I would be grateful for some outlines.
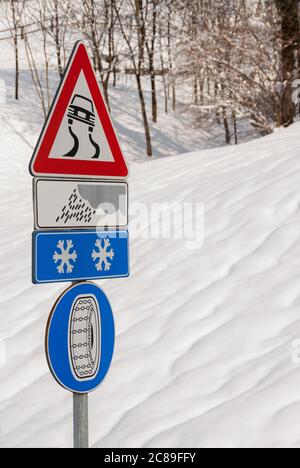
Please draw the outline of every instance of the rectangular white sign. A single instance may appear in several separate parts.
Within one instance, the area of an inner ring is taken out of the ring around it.
[[[85,229],[92,228],[111,228],[126,227],[128,224],[128,186],[126,182],[103,182],[76,180],[51,179],[34,179],[34,197],[35,229],[76,229],[81,228]]]

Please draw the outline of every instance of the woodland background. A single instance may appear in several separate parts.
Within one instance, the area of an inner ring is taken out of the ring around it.
[[[122,77],[130,75],[134,77],[140,104],[139,108],[145,134],[147,156],[153,155],[150,120],[158,124],[158,106],[166,113],[176,110],[178,92],[190,93],[189,105],[198,111],[198,120],[209,119],[224,129],[224,143],[239,143],[239,126],[246,121],[253,127],[258,135],[265,135],[272,132],[276,127],[291,125],[299,113],[298,98],[300,58],[299,0],[68,0],[2,0],[0,42],[10,38],[13,46],[15,69],[15,100],[20,99],[20,48],[24,48],[39,102],[46,118],[53,95],[50,83],[50,72],[54,70],[62,77],[69,54],[75,41],[81,39],[89,46],[93,63],[103,89],[108,108],[110,104],[110,89],[117,86]],[[146,107],[144,91],[146,79],[151,87],[151,109]],[[157,99],[157,80],[163,81],[164,100]],[[37,56],[35,46],[38,42],[43,58]]]

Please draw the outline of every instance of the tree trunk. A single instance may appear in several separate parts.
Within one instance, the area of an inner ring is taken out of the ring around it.
[[[282,78],[283,88],[280,115],[278,119],[280,125],[288,126],[294,122],[295,113],[296,109],[292,99],[294,75],[296,71],[296,56],[299,45],[299,23],[298,0],[274,0],[281,17],[281,30],[282,48],[281,52],[282,70]]]
[[[102,86],[104,94],[104,98],[108,109],[109,113],[111,112],[109,99],[109,95],[108,90],[109,80],[103,80],[102,78]]]
[[[164,109],[166,114],[168,114],[168,94],[169,90],[168,87],[164,70],[165,68],[164,57],[163,53],[162,38],[162,32],[161,25],[159,29],[160,47],[160,61],[162,73],[162,77],[164,93]]]
[[[172,106],[174,113],[176,110],[176,103],[177,105],[176,98],[176,91],[175,84],[173,84],[172,87]]]
[[[167,88],[165,78],[164,80],[164,97],[165,107],[164,105],[165,110],[165,114],[168,114],[168,103]]]
[[[156,84],[154,68],[152,68],[151,73],[151,84],[152,102],[152,118],[154,123],[157,123],[157,103],[156,88]]]
[[[204,81],[205,80],[201,79],[199,84],[200,100],[201,105],[205,104],[204,103]]]
[[[232,116],[234,131],[235,145],[238,145],[238,134],[237,121],[237,117],[235,109],[234,111],[233,109]]]
[[[54,4],[55,18],[55,37],[56,51],[57,59],[58,71],[61,78],[63,75],[63,70],[61,54],[61,48],[59,32],[60,25],[59,24],[59,12],[58,1],[56,0]]]
[[[15,38],[15,99],[18,100],[19,100],[19,58],[18,45],[18,41],[16,36]]]
[[[157,0],[152,0],[153,13],[152,18],[152,31],[151,48],[147,45],[149,60],[149,64],[151,79],[152,106],[152,118],[154,123],[157,123],[157,110],[158,106],[157,104],[156,85],[155,66],[154,62],[155,56],[155,47],[157,31]]]
[[[195,105],[199,104],[198,103],[198,81],[196,75],[194,78],[193,88],[194,102]]]
[[[223,120],[225,133],[225,142],[228,146],[231,142],[231,136],[228,121],[226,108],[224,106],[222,109],[223,116]]]
[[[108,90],[110,74],[107,72],[106,78],[103,70],[101,58],[98,47],[94,43],[94,55],[96,58],[96,68],[98,71],[100,76],[102,88],[104,96],[105,101],[109,112],[110,112],[109,93]],[[96,39],[95,42],[96,44]]]
[[[19,98],[19,60],[18,39],[18,30],[17,17],[17,13],[15,4],[14,0],[11,0],[12,19],[13,21],[13,38],[15,57],[15,99],[18,100]]]
[[[137,84],[140,101],[142,114],[146,140],[147,155],[150,157],[153,155],[152,150],[151,138],[149,125],[147,116],[146,107],[143,90],[142,87],[141,76],[138,74],[136,74]]]

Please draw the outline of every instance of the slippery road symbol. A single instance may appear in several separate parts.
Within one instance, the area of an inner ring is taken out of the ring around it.
[[[68,115],[68,126],[69,132],[73,139],[74,143],[72,149],[62,157],[67,157],[74,158],[77,154],[79,149],[80,143],[79,138],[73,130],[73,126],[74,120],[78,121],[83,125],[88,125],[89,140],[91,144],[94,149],[94,153],[91,159],[99,159],[100,155],[100,148],[98,144],[93,140],[93,133],[95,126],[95,115],[93,102],[89,99],[81,95],[76,94],[73,99],[69,107],[67,117]]]

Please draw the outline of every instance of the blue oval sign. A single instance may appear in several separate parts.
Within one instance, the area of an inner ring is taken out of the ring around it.
[[[99,387],[104,379],[109,369],[112,359],[114,347],[115,335],[114,321],[111,306],[102,289],[94,284],[86,282],[74,285],[62,294],[56,303],[52,311],[48,322],[46,334],[46,354],[51,373],[61,386],[74,393],[90,393]]]

